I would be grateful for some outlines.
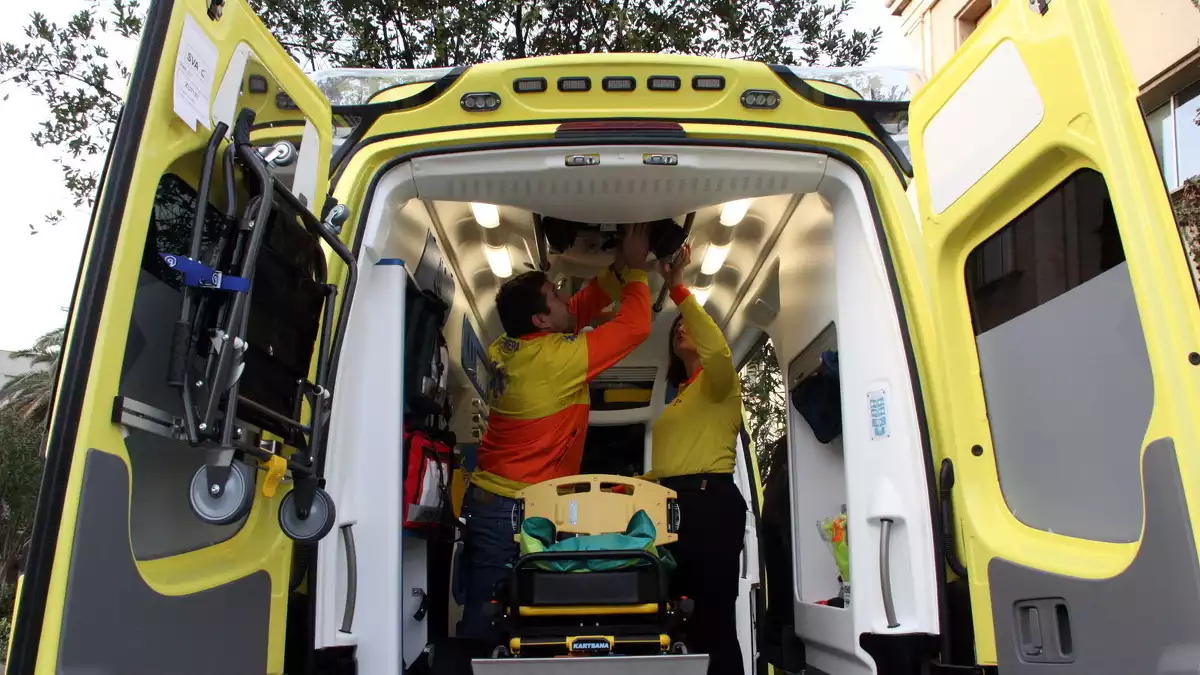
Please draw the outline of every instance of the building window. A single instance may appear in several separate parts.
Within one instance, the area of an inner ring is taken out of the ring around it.
[[[1196,124],[1200,112],[1200,82],[1196,82],[1173,96],[1169,102],[1147,114],[1146,118],[1154,148],[1169,191],[1176,191],[1186,180],[1200,175],[1200,125]]]
[[[965,4],[956,17],[957,43],[960,47],[974,31],[985,16],[991,11],[993,0],[971,0]]]

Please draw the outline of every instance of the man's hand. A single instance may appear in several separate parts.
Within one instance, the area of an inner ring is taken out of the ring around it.
[[[664,280],[666,288],[673,288],[682,284],[684,271],[691,261],[690,254],[690,244],[685,243],[679,250],[674,257],[674,262],[659,262],[659,270]]]
[[[640,223],[633,225],[626,230],[625,235],[621,243],[619,256],[623,257],[625,265],[632,269],[639,269],[645,271],[650,270],[651,264],[647,259],[649,252],[649,224]]]

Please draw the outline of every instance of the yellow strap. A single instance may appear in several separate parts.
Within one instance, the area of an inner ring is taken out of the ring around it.
[[[283,457],[276,455],[270,458],[266,463],[267,473],[263,484],[262,491],[263,496],[267,498],[274,498],[279,484],[287,470],[287,462]]]

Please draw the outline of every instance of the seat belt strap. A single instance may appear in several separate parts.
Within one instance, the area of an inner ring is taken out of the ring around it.
[[[188,257],[174,254],[160,253],[159,255],[170,268],[181,273],[183,277],[183,284],[187,286],[232,292],[245,293],[250,290],[250,283],[248,279],[242,277],[227,275]]]

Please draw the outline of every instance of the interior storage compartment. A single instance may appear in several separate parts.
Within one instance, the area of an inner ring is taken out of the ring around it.
[[[823,603],[839,597],[839,571],[827,543],[820,537],[817,522],[844,513],[847,502],[846,474],[841,427],[841,400],[837,377],[828,367],[829,355],[838,353],[837,327],[831,322],[789,365],[787,374],[788,434],[793,463],[789,472],[796,487],[793,497],[792,521],[796,529],[797,583],[802,603]]]

